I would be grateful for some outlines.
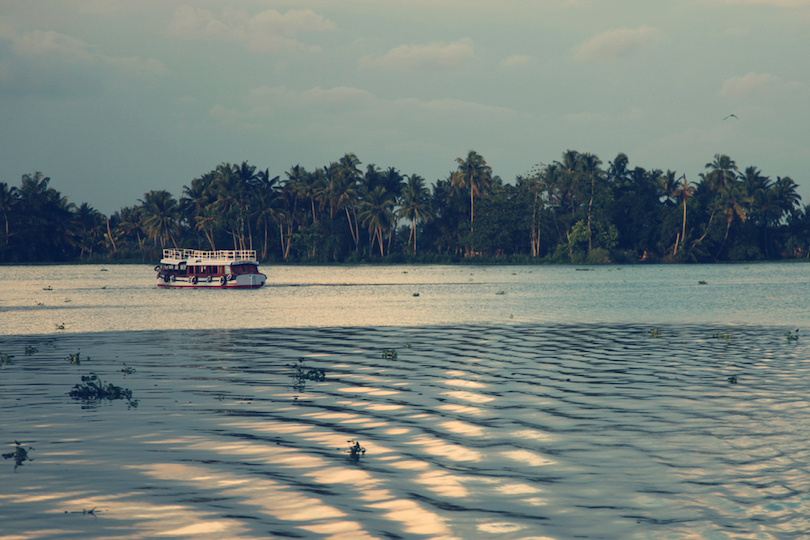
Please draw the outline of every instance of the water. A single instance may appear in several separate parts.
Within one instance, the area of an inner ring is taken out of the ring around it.
[[[810,535],[810,411],[808,407],[807,280],[803,264],[626,268],[512,267],[266,268],[270,286],[256,291],[178,291],[154,289],[151,267],[46,267],[1,269],[0,311],[0,352],[15,356],[0,369],[0,441],[5,454],[19,441],[33,459],[14,469],[13,459],[0,461],[0,538],[288,538],[723,539],[794,539]],[[132,391],[136,408],[124,401],[82,402],[66,395],[88,373]],[[367,451],[354,461],[349,456],[349,441],[358,441]],[[323,369],[323,381],[297,376]],[[67,361],[80,351],[81,365]],[[785,337],[799,328],[799,341]],[[397,358],[382,357],[395,348]]]
[[[205,290],[157,289],[151,266],[72,266],[0,267],[0,335],[51,333],[64,324],[63,333],[126,330],[226,329],[287,327],[400,326],[474,324],[574,322],[655,323],[706,323],[805,326],[810,323],[808,266],[801,264],[765,264],[757,265],[586,267],[532,267],[404,266],[382,267],[264,267],[268,284],[259,290],[215,291]]]

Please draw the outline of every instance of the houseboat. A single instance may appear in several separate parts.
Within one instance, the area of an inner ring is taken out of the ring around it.
[[[257,288],[263,286],[266,280],[266,275],[259,272],[256,250],[233,250],[205,251],[185,249],[164,249],[160,264],[155,268],[158,287],[220,288]]]

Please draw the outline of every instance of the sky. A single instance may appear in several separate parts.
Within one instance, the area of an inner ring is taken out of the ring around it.
[[[622,151],[633,167],[672,169],[695,183],[715,154],[728,154],[741,169],[753,165],[772,178],[789,175],[798,184],[804,205],[810,202],[810,0],[221,0],[1,0],[0,5],[0,181],[17,187],[23,174],[40,171],[73,203],[86,202],[106,214],[137,203],[147,191],[165,189],[180,198],[184,186],[224,162],[249,163],[280,177],[297,163],[309,170],[325,166],[352,151],[362,163],[422,176],[430,183],[447,176],[469,149],[478,152],[505,182],[559,159],[567,149],[596,154],[606,166]]]

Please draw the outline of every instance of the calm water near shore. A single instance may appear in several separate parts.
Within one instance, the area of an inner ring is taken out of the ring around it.
[[[0,335],[51,333],[64,324],[63,332],[169,329],[224,329],[280,327],[389,326],[570,322],[766,324],[800,327],[810,324],[808,301],[810,286],[810,264],[762,264],[758,265],[632,266],[627,267],[509,266],[262,267],[269,279],[264,289],[240,291],[157,289],[151,266],[66,266],[0,267]]]
[[[0,267],[0,354],[14,356],[0,367],[0,448],[4,454],[25,448],[31,461],[0,460],[0,539],[280,538],[378,539],[792,539],[810,536],[810,363],[807,265],[544,267],[265,267],[270,286],[254,291],[157,290],[150,267]],[[73,400],[67,393],[89,373],[130,391],[137,402]],[[358,442],[366,451],[352,460],[349,441]]]

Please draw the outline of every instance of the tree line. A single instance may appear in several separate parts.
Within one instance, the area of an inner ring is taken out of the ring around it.
[[[479,153],[472,150],[455,160],[455,168],[429,187],[424,177],[370,164],[365,166],[351,153],[328,165],[310,170],[298,165],[278,177],[247,163],[222,163],[184,186],[179,199],[164,189],[149,191],[142,199],[107,216],[83,202],[77,206],[49,185],[50,179],[39,172],[23,175],[19,188],[0,181],[0,263],[15,263],[90,260],[158,260],[164,247],[204,249],[256,249],[262,262],[360,263],[369,261],[442,263],[466,261],[526,263],[535,261],[557,263],[708,262],[770,260],[810,257],[810,206],[802,206],[796,183],[788,177],[771,178],[752,165],[741,170],[729,156],[717,154],[692,183],[685,174],[632,166],[623,152],[605,166],[596,155],[569,150],[553,163],[537,166],[511,184],[502,182]]]

